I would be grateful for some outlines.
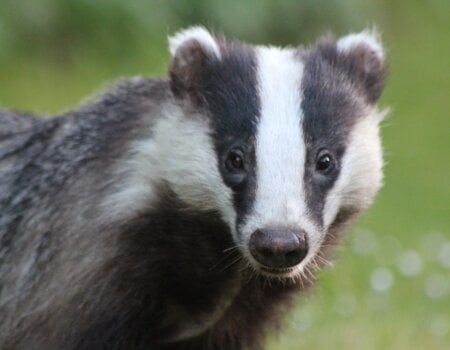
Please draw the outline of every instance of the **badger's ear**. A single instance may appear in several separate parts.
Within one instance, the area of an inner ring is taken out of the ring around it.
[[[337,42],[337,49],[339,53],[343,58],[342,62],[350,77],[363,92],[366,96],[369,103],[375,103],[379,98],[383,89],[386,70],[385,65],[385,53],[380,40],[379,34],[374,30],[366,30],[360,33],[354,34],[350,34],[341,38]]]
[[[198,26],[180,31],[173,36],[169,37],[169,47],[172,58],[169,74],[170,78],[170,86],[173,93],[177,98],[188,98],[195,104],[199,104],[201,101],[198,88],[200,83],[202,70],[208,65],[221,59],[221,51],[217,41],[205,28]]]

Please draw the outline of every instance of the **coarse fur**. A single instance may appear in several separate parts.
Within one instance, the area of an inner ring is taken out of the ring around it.
[[[171,61],[168,79],[133,78],[122,81],[93,100],[57,117],[40,118],[14,111],[0,110],[0,349],[205,349],[263,349],[266,331],[278,327],[282,314],[288,310],[295,292],[313,285],[315,270],[328,262],[328,251],[355,216],[369,206],[382,183],[382,162],[379,127],[382,116],[375,105],[381,93],[384,80],[384,53],[377,34],[367,31],[338,39],[324,38],[310,47],[282,48],[255,46],[213,35],[202,27],[192,27],[169,38]],[[301,241],[302,256],[296,251],[278,255],[286,235]],[[259,248],[258,235],[270,242],[269,253]],[[325,171],[318,166],[322,154],[330,165]]]

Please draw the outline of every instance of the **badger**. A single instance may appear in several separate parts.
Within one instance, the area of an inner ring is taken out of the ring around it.
[[[384,114],[376,105],[382,91],[385,72],[385,54],[376,31],[369,30],[336,38],[326,35],[312,45],[286,48],[251,45],[212,33],[199,25],[179,32],[169,38],[171,61],[167,78],[155,79],[136,77],[123,80],[73,110],[48,119],[12,110],[0,110],[0,349],[10,349],[224,349],[263,349],[266,332],[279,326],[283,314],[288,311],[296,293],[314,284],[315,271],[329,261],[329,250],[356,215],[368,207],[382,183],[382,152],[378,126]]]

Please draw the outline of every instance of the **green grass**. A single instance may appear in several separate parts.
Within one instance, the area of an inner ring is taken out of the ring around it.
[[[450,30],[450,2],[436,0],[428,2],[417,1],[389,3],[383,17],[367,15],[366,23],[381,22],[387,47],[390,73],[381,105],[391,107],[392,111],[383,128],[383,136],[386,153],[385,184],[374,205],[353,228],[338,250],[335,267],[322,272],[317,287],[306,294],[299,296],[298,304],[286,321],[286,326],[281,334],[269,340],[271,350],[306,349],[417,349],[438,350],[450,348],[450,157],[450,46],[448,42]],[[0,105],[35,111],[41,113],[54,113],[73,106],[108,81],[123,76],[141,73],[163,75],[166,69],[168,55],[164,46],[165,28],[161,28],[161,35],[145,48],[129,55],[121,55],[119,59],[88,50],[71,53],[68,61],[43,54],[31,55],[20,55],[0,61]]]

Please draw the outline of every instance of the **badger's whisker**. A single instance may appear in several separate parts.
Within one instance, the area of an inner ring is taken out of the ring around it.
[[[223,250],[222,252],[224,253],[235,250],[239,249],[239,245],[234,245],[230,247]]]
[[[330,267],[334,267],[334,264],[332,262],[320,255],[316,255],[315,259],[319,260],[323,265]]]
[[[243,259],[240,255],[235,258],[229,263],[226,266],[219,270],[219,272],[224,272]]]
[[[229,250],[222,256],[221,256],[215,264],[209,268],[209,271],[212,271],[235,254],[239,254],[234,250],[227,249]]]

